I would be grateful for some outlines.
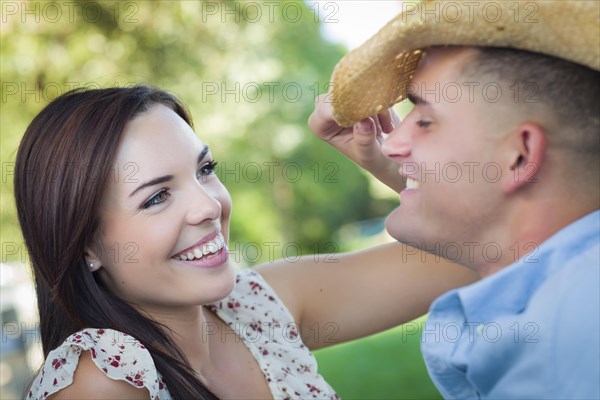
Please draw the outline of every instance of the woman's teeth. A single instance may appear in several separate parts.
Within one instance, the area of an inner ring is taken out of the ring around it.
[[[199,259],[207,255],[216,253],[222,249],[225,245],[225,241],[223,236],[220,232],[215,238],[194,248],[190,250],[186,253],[174,257],[175,259],[180,260],[186,261],[188,260]]]
[[[407,178],[406,187],[408,189],[418,189],[421,183],[411,178]]]

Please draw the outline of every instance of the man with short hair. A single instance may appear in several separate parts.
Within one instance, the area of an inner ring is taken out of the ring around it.
[[[431,1],[417,4],[410,15],[400,15],[363,46],[346,56],[334,71],[332,104],[325,103],[330,96],[320,97],[308,124],[316,135],[323,138],[395,190],[403,189],[397,173],[406,179],[406,188],[400,192],[401,205],[389,215],[385,227],[395,239],[458,262],[480,273],[482,281],[444,294],[433,303],[422,337],[422,353],[434,383],[445,398],[558,398],[599,399],[600,393],[600,97],[599,85],[600,55],[598,2],[500,2],[504,17],[492,23],[486,15],[478,16],[472,2],[453,2],[464,8],[470,3],[471,17],[464,21],[443,21],[443,15],[412,13],[416,9],[441,10]],[[509,14],[514,6],[534,5],[539,13],[538,25],[526,26]],[[415,105],[402,122],[384,109],[406,97]]]

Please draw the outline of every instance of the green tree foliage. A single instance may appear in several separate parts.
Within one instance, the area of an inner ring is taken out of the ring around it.
[[[217,172],[231,193],[234,205],[230,243],[233,259],[248,264],[284,257],[293,258],[296,253],[344,251],[335,233],[345,223],[384,215],[396,201],[390,204],[371,195],[367,177],[350,162],[311,135],[305,125],[317,93],[325,92],[331,71],[346,50],[321,38],[319,15],[302,1],[115,1],[1,1],[0,5],[1,76],[0,149],[3,176],[0,185],[0,227],[3,261],[26,260],[26,255],[18,229],[12,186],[12,172],[18,144],[29,122],[48,102],[71,88],[121,86],[143,83],[152,84],[176,93],[188,106],[194,117],[196,132],[210,147],[220,166]],[[425,373],[418,351],[418,339],[408,350],[391,344],[403,343],[395,338],[381,342],[374,338],[322,353],[323,373],[346,398],[404,398],[431,397],[435,392]],[[374,351],[376,343],[384,343],[386,350]],[[380,371],[387,371],[386,378],[376,378]],[[414,391],[407,382],[420,382]]]
[[[318,13],[303,2],[164,1],[81,2],[2,2],[1,69],[2,85],[1,149],[2,163],[2,241],[20,243],[12,190],[12,168],[19,140],[30,120],[52,99],[74,87],[100,87],[149,83],[174,92],[188,105],[195,119],[195,131],[211,148],[215,157],[221,164],[218,174],[230,191],[234,202],[232,226],[232,246],[241,262],[251,263],[316,251],[330,252],[340,248],[335,242],[335,231],[345,222],[373,217],[381,209],[369,194],[366,176],[347,160],[311,136],[306,125],[316,94],[326,91],[330,72],[346,50],[321,38]],[[22,257],[4,250],[3,259]]]

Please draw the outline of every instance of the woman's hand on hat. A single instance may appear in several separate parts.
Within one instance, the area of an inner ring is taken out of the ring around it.
[[[316,136],[330,144],[357,164],[367,170],[386,185],[398,192],[405,188],[398,171],[398,167],[396,163],[384,156],[381,152],[381,144],[387,134],[393,130],[395,125],[400,124],[400,119],[392,108],[358,122],[351,127],[345,128],[338,125],[333,118],[333,109],[328,99],[332,98],[326,94],[322,94],[315,99],[315,108],[308,121],[309,128]]]

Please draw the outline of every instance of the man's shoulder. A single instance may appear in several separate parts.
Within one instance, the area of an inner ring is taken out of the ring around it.
[[[540,290],[541,297],[553,300],[555,313],[553,321],[558,335],[564,335],[563,339],[569,341],[574,344],[578,337],[594,337],[597,344],[600,327],[600,241],[585,250],[569,259],[564,268],[547,282]]]
[[[586,342],[590,342],[593,337],[597,338],[600,332],[600,240],[571,254],[567,258],[560,257],[554,262],[562,264],[555,272],[549,275],[543,283],[533,292],[523,313],[525,317],[535,322],[542,329],[546,330],[547,336],[552,337],[554,341],[565,342],[558,347],[564,348],[570,345],[580,347]],[[547,267],[552,268],[552,264]]]
[[[599,309],[600,302],[594,301],[600,294],[600,240],[581,249],[572,253],[566,258],[561,258],[556,262],[560,263],[560,268],[554,273],[549,276],[533,295],[531,301],[532,305],[543,301],[546,309],[550,304],[555,304],[557,310],[566,310],[571,313],[587,312],[594,308]]]
[[[526,307],[518,317],[520,332],[519,336],[515,335],[513,340],[505,342],[503,348],[504,356],[511,360],[508,364],[513,366],[504,372],[504,380],[526,393],[530,390],[532,398],[541,393],[551,394],[555,397],[580,398],[594,398],[600,395],[600,389],[597,378],[600,373],[600,283],[600,242],[592,246],[587,246],[578,253],[572,254],[561,268],[545,280],[532,295]],[[506,385],[500,385],[491,392],[495,396],[502,397],[511,392]],[[538,375],[537,383],[522,381],[522,376]]]

